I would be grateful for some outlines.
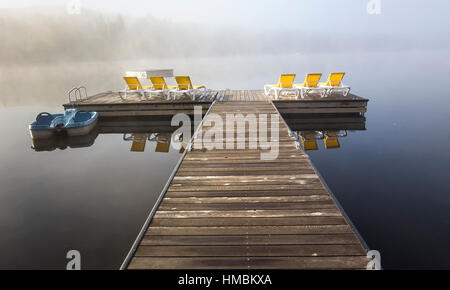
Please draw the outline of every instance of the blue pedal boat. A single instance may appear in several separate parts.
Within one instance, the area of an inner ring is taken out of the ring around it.
[[[81,136],[89,134],[92,131],[96,124],[98,119],[98,113],[96,112],[81,111],[74,109],[67,109],[64,114],[52,114],[45,112],[39,114],[34,122],[29,125],[30,136],[34,139],[50,138],[59,133],[65,133],[69,136]]]

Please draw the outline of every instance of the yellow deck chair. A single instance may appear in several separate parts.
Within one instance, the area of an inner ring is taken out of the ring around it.
[[[146,98],[145,94],[146,90],[151,88],[151,86],[142,86],[142,85],[137,77],[123,77],[123,78],[127,85],[124,90],[119,91],[119,95],[121,99],[123,99],[127,97],[127,93],[138,93],[142,95],[142,98]],[[124,93],[124,98],[122,97],[122,93]]]
[[[155,152],[166,153],[168,153],[170,149],[171,140],[171,136],[163,135],[158,135],[156,138],[157,144],[155,150]]]
[[[132,152],[144,152],[147,139],[147,135],[144,135],[132,134],[132,139],[133,141],[130,150]]]
[[[311,150],[318,150],[318,146],[316,141],[315,136],[313,132],[303,132],[300,137],[303,149],[304,150],[306,151]]]
[[[172,93],[174,93],[174,100],[177,94],[185,94],[183,93],[191,94],[192,100],[195,100],[196,94],[197,92],[201,91],[202,93],[203,94],[199,97],[201,98],[206,94],[207,90],[205,86],[203,85],[199,85],[193,86],[191,80],[189,76],[175,76],[175,79],[177,84],[176,88],[170,90],[169,93],[169,99]]]
[[[332,94],[333,92],[340,91],[342,92],[343,96],[347,96],[349,94],[350,90],[350,86],[345,85],[341,82],[345,74],[344,72],[338,72],[336,73],[330,73],[330,74],[326,82],[319,83],[320,87],[325,89],[326,91],[326,95],[328,96]]]
[[[148,90],[150,97],[152,96],[152,93],[162,93],[167,95],[167,98],[169,98],[169,93],[170,89],[174,89],[177,87],[175,86],[168,86],[163,76],[149,76],[149,80],[151,81],[152,85],[150,90]]]
[[[299,90],[301,98],[303,98],[312,92],[319,92],[321,97],[324,97],[326,93],[326,89],[319,87],[319,82],[322,75],[321,73],[311,73],[306,75],[304,82],[301,84],[295,84],[294,87]]]
[[[325,148],[328,149],[335,149],[340,147],[340,145],[337,134],[336,132],[330,132],[328,131],[324,133],[324,140]]]
[[[275,95],[275,99],[278,99],[281,92],[286,91],[294,91],[296,94],[296,98],[298,98],[298,89],[294,88],[293,83],[295,79],[296,75],[297,74],[281,74],[280,76],[277,84],[265,84],[264,89],[265,95],[268,95],[273,91]]]

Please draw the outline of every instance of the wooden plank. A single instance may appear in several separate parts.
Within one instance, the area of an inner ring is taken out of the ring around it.
[[[170,192],[195,191],[219,191],[223,190],[230,191],[258,190],[274,190],[295,189],[299,190],[306,189],[321,189],[324,187],[320,182],[315,184],[309,184],[287,185],[263,185],[265,184],[257,185],[241,185],[237,186],[231,185],[230,186],[224,185],[216,185],[218,186],[210,185],[206,185],[198,186],[194,185],[190,186],[178,186],[176,187],[172,186],[167,190]]]
[[[293,196],[298,196],[321,195],[328,195],[327,191],[323,188],[321,189],[313,189],[291,190],[274,190],[270,191],[262,190],[250,190],[232,191],[228,191],[225,189],[218,191],[194,191],[196,192],[180,191],[176,192],[174,191],[165,193],[167,197],[224,197],[273,197],[274,195]]]
[[[186,156],[183,162],[198,161],[216,161],[222,162],[226,160],[245,160],[249,159],[252,160],[260,158],[260,152],[257,154],[238,154],[234,155],[216,154],[199,154],[197,155],[193,154],[189,154],[189,156]],[[282,152],[279,152],[277,160],[291,159],[292,160],[306,160],[309,158],[305,155],[301,155]]]
[[[107,111],[124,111],[137,110],[135,111],[150,110],[193,110],[195,106],[200,106],[204,109],[208,109],[212,102],[197,103],[199,102],[166,103],[165,103],[126,103],[120,104],[116,103],[100,104],[83,104],[79,105],[79,107],[91,109],[96,108]]]
[[[166,235],[156,236],[144,236],[141,245],[222,245],[245,245],[249,246],[258,245],[301,245],[320,244],[331,245],[335,244],[350,245],[354,244],[361,245],[354,234],[313,235],[260,235],[242,235],[222,236],[218,235],[186,236],[170,236]]]
[[[321,183],[320,179],[316,176],[317,177],[303,178],[297,178],[289,176],[285,177],[279,177],[273,178],[270,175],[266,176],[255,176],[256,178],[229,178],[228,179],[223,177],[207,178],[207,175],[202,178],[179,179],[183,177],[173,181],[172,186],[176,187],[177,186],[204,185],[221,185],[225,186],[261,184],[262,183],[267,185],[278,184],[284,185],[307,184]]]
[[[151,226],[146,233],[146,235],[184,235],[182,236],[191,235],[250,235],[271,234],[269,235],[301,234],[305,235],[310,234],[347,234],[352,232],[348,225],[308,225],[306,226],[227,226],[215,227],[211,226],[207,227],[159,227]]]
[[[263,169],[259,170],[255,170],[252,168],[241,168],[234,170],[229,170],[229,168],[223,168],[225,169],[217,168],[214,170],[210,170],[206,168],[204,170],[200,170],[192,171],[188,169],[181,169],[177,172],[177,176],[190,176],[194,177],[203,176],[207,176],[211,175],[216,176],[228,176],[232,174],[236,176],[242,175],[249,176],[260,176],[262,170],[265,176],[285,174],[287,175],[292,173],[292,169],[284,168],[284,167],[280,169],[275,169],[271,168],[271,171],[263,170]],[[300,174],[315,174],[314,170],[311,168],[302,168],[300,169],[296,169],[296,172]]]
[[[182,219],[158,218],[153,219],[151,226],[162,227],[169,227],[176,226],[180,227],[189,226],[187,227],[198,226],[204,227],[211,226],[239,226],[246,225],[250,226],[255,225],[279,226],[288,225],[341,225],[346,224],[344,217],[327,217],[315,216],[313,217],[291,217],[265,218],[261,217],[257,218],[229,218],[225,219],[221,218],[210,218],[206,219],[202,218],[186,218]]]
[[[257,197],[194,197],[180,198],[166,197],[163,202],[167,204],[208,204],[212,203],[217,204],[242,203],[248,204],[259,203],[290,203],[312,201],[327,201],[331,200],[331,197],[324,195],[314,195],[292,196],[285,196],[273,195],[275,196]]]
[[[273,181],[286,181],[311,180],[320,181],[318,176],[313,173],[306,173],[296,172],[296,174],[293,174],[287,170],[287,174],[269,174],[267,175],[263,174],[239,175],[235,174],[225,175],[216,175],[212,172],[208,174],[208,172],[201,176],[175,176],[174,181],[184,182],[182,181],[198,181],[200,182],[206,180],[216,181],[245,182]]]
[[[162,116],[171,115],[182,114],[193,115],[195,111],[191,110],[143,110],[135,111],[137,110],[129,111],[125,111],[121,110],[123,111],[100,111],[99,114],[104,117],[115,116],[113,117],[128,116]],[[206,113],[207,109],[203,109],[203,113]]]
[[[268,175],[246,175],[242,176],[236,175],[222,175],[220,176],[216,175],[212,175],[213,173],[207,174],[200,176],[177,176],[174,178],[174,182],[181,181],[179,182],[186,181],[202,181],[206,179],[214,181],[235,182],[249,182],[278,181],[301,180],[308,180],[310,179],[319,181],[318,176],[312,173],[310,174],[302,174],[296,173],[295,175],[291,173],[283,175],[274,175],[276,174]]]
[[[304,201],[306,202],[286,203],[272,202],[260,203],[220,203],[198,204],[194,203],[188,204],[168,204],[164,203],[160,205],[159,210],[175,210],[179,211],[200,210],[278,210],[283,209],[287,210],[302,209],[316,209],[335,208],[334,202],[330,201]]]
[[[249,256],[256,257],[260,256],[265,257],[277,257],[281,256],[298,257],[324,257],[347,256],[361,256],[365,255],[364,251],[357,245],[293,245],[289,247],[281,245],[256,245],[251,247],[245,246],[144,246],[140,247],[136,254],[139,257],[242,257]]]
[[[219,160],[221,161],[213,160],[198,161],[194,160],[187,161],[184,165],[185,168],[193,167],[204,166],[204,168],[219,168],[232,167],[236,168],[243,167],[260,167],[267,164],[267,172],[273,167],[278,167],[283,168],[289,169],[288,164],[294,165],[289,168],[296,168],[304,166],[309,161],[306,159],[287,159],[267,160],[263,160],[259,162],[255,160],[231,160],[227,159],[225,160]],[[288,179],[294,179],[293,177]],[[265,174],[260,174],[263,176]]]
[[[201,143],[200,141],[194,141],[194,145],[196,149],[215,150],[220,150],[224,148],[230,149],[245,150],[251,150],[261,145],[257,142],[249,142],[247,141],[242,144],[235,142],[229,143],[229,145],[225,142],[219,142],[218,144],[214,142],[205,142]],[[288,142],[279,142],[277,145],[276,143],[273,145],[269,144],[270,148],[264,152],[278,152],[283,150],[286,148],[291,148],[296,145],[294,140],[293,140]],[[276,159],[276,154],[275,157]]]
[[[208,210],[186,211],[166,211],[158,210],[155,215],[155,218],[178,218],[176,219],[185,218],[209,218],[218,217],[222,218],[237,217],[242,217],[246,218],[255,217],[294,217],[317,216],[342,216],[338,209],[303,209],[301,210],[297,209],[295,210]]]
[[[369,259],[365,256],[349,256],[344,258],[342,257],[221,257],[196,257],[182,258],[160,257],[135,257],[131,263],[129,269],[365,269]]]

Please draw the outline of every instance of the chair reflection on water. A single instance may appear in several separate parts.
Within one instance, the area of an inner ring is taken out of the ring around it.
[[[168,153],[170,149],[171,139],[171,134],[158,134],[155,138],[155,140],[157,143],[155,150],[155,152],[166,153]]]
[[[133,136],[133,142],[130,151],[135,152],[144,152],[146,143],[148,136],[147,134],[139,135],[141,134],[132,134]]]
[[[347,131],[344,130],[343,133],[334,131],[326,131],[322,134],[324,134],[324,140],[325,148],[328,149],[333,149],[340,148],[340,145],[338,137],[343,137],[347,136]]]
[[[304,151],[314,150],[318,150],[317,140],[323,140],[326,149],[335,149],[340,148],[339,137],[344,137],[348,135],[346,129],[341,131],[305,131],[293,132],[297,136],[297,140],[296,144],[298,149],[300,149],[300,142],[302,147]]]
[[[133,141],[130,150],[132,152],[144,152],[146,143],[147,141],[151,141],[156,142],[155,152],[162,153],[168,153],[170,150],[171,141],[172,137],[172,133],[144,133],[146,134],[138,133],[132,133],[130,134],[126,133],[122,136],[124,141]],[[182,134],[175,136],[176,140],[182,141]],[[185,148],[186,147],[182,145],[179,150],[179,153],[183,153]]]
[[[160,133],[155,136],[154,139],[157,143],[155,150],[155,152],[165,153],[169,153],[172,137],[172,133],[163,133],[165,134]],[[174,140],[178,140],[176,141],[181,142],[183,141],[183,136],[184,135],[181,134],[174,136]],[[179,148],[179,153],[184,153],[185,147],[182,142],[180,149]]]
[[[304,151],[313,150],[318,150],[318,146],[316,140],[322,138],[320,137],[319,136],[319,132],[315,131],[303,131],[305,132],[300,132],[300,134],[298,134],[299,138],[298,138],[301,142],[302,147]],[[297,141],[297,148],[299,148],[299,144]]]

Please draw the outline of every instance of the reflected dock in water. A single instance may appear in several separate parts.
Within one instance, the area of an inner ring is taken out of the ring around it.
[[[340,138],[345,138],[349,132],[363,131],[366,130],[366,118],[361,114],[328,114],[314,115],[298,114],[296,115],[284,116],[285,120],[290,128],[292,133],[297,140],[296,143],[297,148],[306,151],[315,150],[319,150],[318,141],[323,141],[325,149],[336,149],[341,148]]]
[[[109,118],[101,118],[92,132],[88,135],[75,137],[62,134],[46,139],[32,139],[32,144],[31,148],[37,151],[52,151],[57,149],[64,150],[68,148],[74,149],[93,146],[97,137],[101,134],[122,134],[123,141],[131,143],[130,152],[144,152],[146,147],[147,142],[156,142],[155,152],[160,153],[169,153],[172,139],[182,142],[178,153],[183,153],[187,145],[183,143],[183,137],[180,133],[172,137],[173,132],[178,128],[160,120],[152,120],[148,118],[132,121],[125,118],[115,118],[112,120]],[[117,126],[114,124],[122,124]]]

